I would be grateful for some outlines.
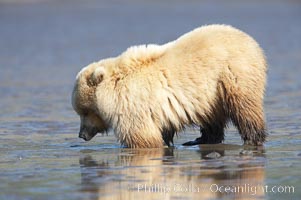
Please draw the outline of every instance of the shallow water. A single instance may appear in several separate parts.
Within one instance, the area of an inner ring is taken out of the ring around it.
[[[171,199],[301,199],[301,193],[301,127],[300,123],[301,119],[301,38],[301,3],[297,1],[260,1],[244,2],[231,0],[226,2],[202,1],[158,1],[140,2],[135,0],[118,2],[82,1],[59,1],[35,0],[17,1],[0,0],[0,153],[0,199]],[[182,143],[199,136],[198,129],[188,129],[176,139],[174,148],[136,150],[121,148],[112,133],[107,136],[98,136],[89,142],[84,142],[77,138],[79,119],[71,108],[70,95],[75,77],[80,68],[93,61],[110,56],[115,56],[129,46],[136,44],[151,43],[164,43],[200,25],[213,23],[226,23],[238,27],[254,36],[266,51],[269,64],[269,76],[265,104],[266,118],[270,135],[264,148],[243,147],[235,129],[231,126],[227,131],[225,144],[190,147],[182,147]]]

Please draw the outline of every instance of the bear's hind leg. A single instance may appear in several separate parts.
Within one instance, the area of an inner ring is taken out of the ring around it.
[[[185,146],[189,146],[203,144],[217,144],[221,143],[224,139],[224,135],[225,121],[217,123],[217,122],[210,123],[212,124],[206,123],[201,129],[201,137],[197,138],[193,141],[190,141],[183,144]]]
[[[263,145],[266,139],[267,134],[265,128],[265,123],[263,117],[263,115],[261,111],[251,110],[240,110],[238,114],[237,112],[233,118],[232,116],[232,122],[233,120],[234,124],[238,129],[242,139],[246,145],[251,145],[258,146]]]
[[[201,135],[200,139],[202,143],[203,144],[216,144],[221,143],[224,139],[224,130],[225,124],[223,123],[213,123],[208,125],[207,125],[201,129],[202,137]]]
[[[257,100],[251,97],[240,95],[232,96],[232,101],[229,107],[228,111],[231,119],[233,123],[238,129],[242,139],[246,145],[251,145],[258,146],[263,145],[266,139],[267,133],[265,129],[265,124],[263,110],[261,103]]]

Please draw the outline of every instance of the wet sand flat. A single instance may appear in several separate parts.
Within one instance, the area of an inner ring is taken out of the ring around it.
[[[301,73],[301,4],[298,0],[282,1],[240,1],[236,0],[224,1],[138,1],[134,0],[118,1],[94,1],[0,0],[0,191],[0,199],[161,199],[301,199],[301,81],[300,77]],[[231,126],[227,129],[225,144],[188,147],[180,146],[186,141],[195,139],[200,134],[198,128],[188,128],[176,138],[174,148],[152,149],[129,149],[121,148],[113,134],[103,136],[99,135],[89,142],[85,142],[78,138],[79,118],[71,107],[71,92],[77,72],[88,63],[119,54],[129,46],[150,43],[165,43],[199,26],[214,23],[230,24],[247,32],[257,40],[265,51],[269,62],[268,81],[265,102],[265,111],[269,134],[268,141],[263,148],[243,147],[236,129]]]

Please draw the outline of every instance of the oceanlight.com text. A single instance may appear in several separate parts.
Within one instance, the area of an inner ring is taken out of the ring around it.
[[[270,185],[253,185],[249,184],[237,185],[230,185],[212,184],[204,185],[188,184],[184,184],[176,183],[172,185],[164,184],[145,184],[141,183],[133,185],[129,186],[133,191],[148,193],[198,193],[205,192],[218,193],[227,194],[234,193],[254,195],[258,194],[271,193],[285,193],[292,194],[296,191],[294,186]]]

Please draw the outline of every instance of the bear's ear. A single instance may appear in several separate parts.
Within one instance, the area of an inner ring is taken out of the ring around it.
[[[90,86],[96,86],[100,83],[102,82],[105,72],[105,71],[104,67],[100,66],[101,67],[96,67],[94,71],[90,76],[88,79],[88,81],[87,81]]]

